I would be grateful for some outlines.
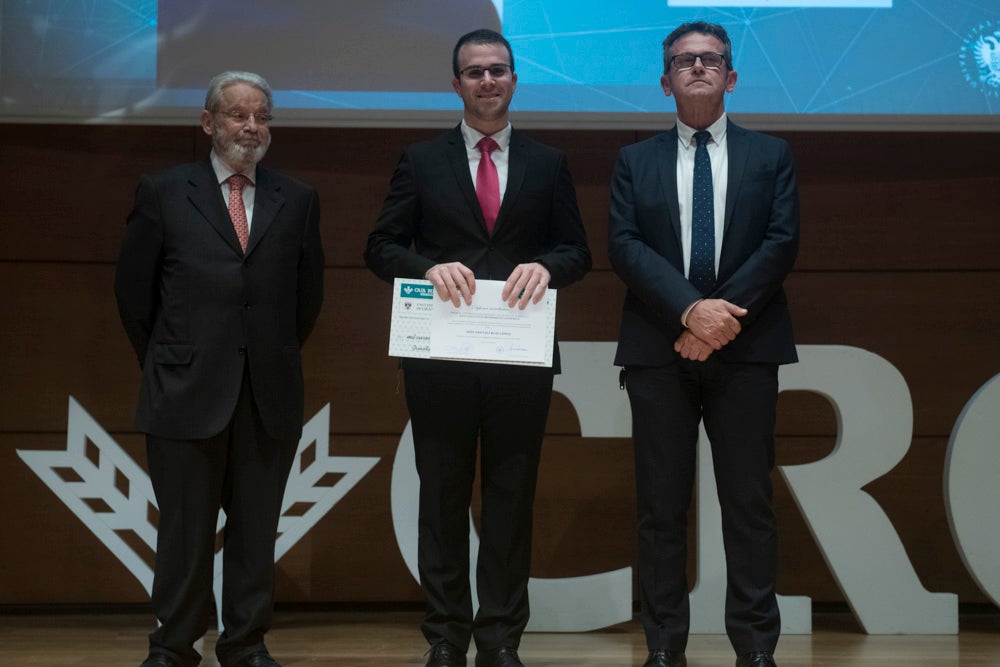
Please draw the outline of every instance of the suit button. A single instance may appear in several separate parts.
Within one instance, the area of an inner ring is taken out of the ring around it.
[[[241,346],[238,351],[239,355],[241,356],[245,356],[247,352],[247,350],[246,346]]]
[[[243,304],[243,308],[246,309],[250,309],[250,307],[251,307],[249,302],[244,302]]]

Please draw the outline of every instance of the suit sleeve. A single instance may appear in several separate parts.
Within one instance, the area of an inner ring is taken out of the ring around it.
[[[636,188],[632,155],[622,149],[613,171],[609,212],[609,258],[613,268],[632,294],[663,319],[678,324],[685,309],[702,296],[675,266],[651,246],[638,211],[637,198],[640,194]],[[668,225],[668,214],[664,211],[653,224]]]
[[[300,345],[307,339],[318,317],[322,305],[324,288],[323,279],[324,265],[325,261],[319,229],[320,211],[319,199],[316,191],[311,189],[309,195],[310,199],[306,216],[305,229],[298,270],[297,335]]]
[[[559,289],[579,280],[591,269],[592,259],[578,205],[575,189],[565,156],[560,153],[557,164],[548,239],[546,245],[549,250],[535,259],[550,272],[550,288]]]
[[[793,159],[787,143],[781,141],[777,156],[773,192],[767,226],[762,242],[724,283],[718,286],[712,297],[724,299],[748,309],[748,314],[740,320],[744,327],[752,323],[779,289],[793,267],[797,255],[799,243],[800,215],[797,183]]]
[[[364,256],[366,264],[379,278],[391,283],[395,277],[422,278],[435,262],[410,251],[421,212],[419,193],[414,172],[413,160],[408,152],[404,152],[391,179],[389,190],[373,230],[369,235]]]
[[[152,329],[159,306],[159,284],[160,262],[163,240],[162,218],[158,195],[152,180],[147,176],[143,176],[137,188],[133,210],[128,216],[116,271],[114,288],[121,320],[127,336],[137,356],[140,366],[144,363]]]

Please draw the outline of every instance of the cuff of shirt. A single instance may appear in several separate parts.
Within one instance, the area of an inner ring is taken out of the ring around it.
[[[684,328],[687,328],[687,319],[690,312],[697,304],[705,299],[698,299],[690,304],[681,315],[681,323]]]

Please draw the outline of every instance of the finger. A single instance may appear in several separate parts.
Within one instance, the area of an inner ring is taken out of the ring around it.
[[[459,272],[461,276],[463,284],[467,288],[469,297],[468,301],[471,303],[471,296],[475,294],[475,275],[473,271],[467,267],[459,263]]]
[[[466,294],[463,290],[462,284],[456,281],[453,286],[452,291],[453,296],[452,301],[455,306],[459,306],[459,302],[464,299],[464,300],[468,301]]]
[[[457,299],[465,301],[466,305],[471,305],[472,301],[472,295],[475,291],[462,279],[456,279],[454,285],[454,292]],[[456,303],[454,304],[457,306],[460,304]]]
[[[517,294],[521,289],[516,286],[521,278],[522,270],[522,266],[517,266],[505,282],[501,295],[502,300],[506,302],[510,305],[514,305],[510,301],[513,294]]]
[[[531,301],[537,288],[538,282],[538,277],[533,275],[520,293],[519,298],[519,308],[523,311]]]
[[[522,275],[512,286],[510,294],[508,295],[507,302],[508,306],[512,308],[523,298],[528,280],[526,276]]]
[[[432,274],[428,274],[428,278],[432,283],[434,285],[435,291],[441,300],[446,301],[451,299],[451,293],[449,288],[442,278],[437,272]]]

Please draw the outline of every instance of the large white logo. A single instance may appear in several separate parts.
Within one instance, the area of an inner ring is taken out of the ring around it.
[[[862,349],[844,346],[798,346],[800,363],[780,368],[780,390],[817,392],[829,401],[837,414],[838,430],[834,451],[818,462],[778,467],[844,596],[866,632],[873,634],[953,634],[958,632],[958,606],[955,594],[930,592],[923,587],[887,514],[863,487],[892,470],[907,453],[912,437],[912,405],[905,379],[888,361]],[[954,427],[944,477],[949,519],[962,558],[985,594],[1000,605],[1000,537],[995,518],[1000,505],[1000,379],[999,375],[971,399]],[[529,631],[585,631],[631,619],[631,567],[583,577],[530,580],[532,611]],[[563,374],[556,379],[555,390],[565,395],[576,409],[584,437],[629,437],[631,417],[626,392],[618,391],[613,342],[561,342]],[[722,544],[721,515],[710,459],[710,447],[703,431],[698,445],[697,516],[698,579],[690,597],[692,633],[724,634],[725,567]],[[416,576],[417,527],[415,502],[419,484],[414,464],[412,435],[408,424],[400,440],[393,467],[392,510],[398,545],[411,572]],[[811,633],[811,598],[779,596],[783,633]],[[472,565],[478,545],[470,520]]]
[[[67,423],[67,448],[62,451],[40,451],[18,450],[18,455],[59,498],[110,550],[150,594],[152,589],[153,569],[120,534],[131,532],[153,553],[156,547],[156,528],[150,520],[150,508],[157,507],[148,475],[71,395]],[[330,407],[328,403],[304,427],[283,499],[275,552],[276,562],[283,556],[372,469],[379,459],[375,457],[339,457],[330,455],[329,436]],[[217,607],[221,609],[222,549],[216,553],[213,588]],[[224,514],[220,512],[217,529],[221,530],[225,522]],[[333,484],[328,481],[336,475],[341,475]],[[95,447],[89,452],[88,441]]]
[[[812,391],[825,397],[834,408],[839,426],[834,450],[819,462],[778,467],[843,594],[866,632],[877,634],[955,634],[958,629],[957,595],[930,592],[923,587],[889,518],[863,487],[892,470],[907,453],[912,437],[912,405],[907,385],[898,370],[881,357],[857,348],[841,346],[799,346],[800,364],[782,367],[779,377],[781,391]],[[17,451],[23,460],[114,554],[149,592],[153,570],[121,534],[131,532],[152,552],[157,536],[149,515],[156,503],[147,474],[71,396],[66,451]],[[995,528],[1000,503],[1000,378],[998,374],[970,399],[953,428],[942,478],[948,520],[957,549],[974,580],[992,601],[1000,606],[1000,534]],[[279,559],[379,461],[375,457],[331,457],[329,443],[329,404],[306,423],[283,501],[275,559]],[[607,572],[560,579],[531,578],[532,613],[530,631],[583,631],[615,624],[632,618],[632,574],[630,566]],[[617,389],[613,342],[562,342],[563,373],[554,384],[576,409],[583,437],[629,437],[631,418],[626,393]],[[724,633],[725,567],[721,542],[721,519],[709,457],[710,447],[703,433],[698,446],[697,515],[698,580],[691,594],[691,630],[695,633]],[[392,517],[400,552],[416,579],[418,479],[414,463],[412,434],[408,425],[401,437],[393,465],[391,492]],[[811,600],[807,597],[779,597],[784,633],[811,633]],[[215,595],[220,596],[221,553],[216,555]],[[478,544],[470,519],[472,564]],[[332,485],[326,481],[339,473],[341,477]]]

